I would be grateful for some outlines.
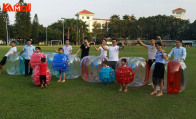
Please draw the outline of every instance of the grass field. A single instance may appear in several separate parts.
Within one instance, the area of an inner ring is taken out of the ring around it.
[[[103,86],[97,83],[90,83],[84,82],[81,78],[69,80],[65,83],[57,83],[57,77],[52,77],[51,83],[47,89],[41,89],[33,84],[31,77],[17,76],[9,76],[4,70],[0,76],[0,119],[62,119],[66,118],[69,119],[149,119],[196,119],[196,82],[195,78],[196,74],[196,48],[188,48],[187,51],[188,56],[185,62],[187,64],[189,77],[187,88],[184,92],[177,94],[165,94],[161,97],[149,96],[152,91],[152,86],[146,86],[135,88],[129,87],[128,93],[118,92],[119,86],[118,84],[112,84],[108,86]],[[142,47],[138,47],[126,47],[124,50],[120,51],[120,57],[125,56],[127,57],[136,56],[147,58],[147,50]],[[9,49],[10,48],[0,46],[0,60]],[[58,47],[42,47],[42,51],[47,52],[52,52]],[[94,48],[91,48],[90,55],[98,55],[101,53],[95,51]],[[73,52],[75,53],[79,47],[75,46]],[[172,48],[164,48],[168,53]],[[18,47],[18,51],[21,51],[22,47]]]

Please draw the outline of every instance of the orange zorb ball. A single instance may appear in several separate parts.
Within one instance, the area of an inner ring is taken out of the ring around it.
[[[134,74],[132,69],[128,66],[124,67],[120,67],[116,69],[115,74],[115,78],[118,83],[123,84],[127,84],[132,83],[132,82],[134,78]]]

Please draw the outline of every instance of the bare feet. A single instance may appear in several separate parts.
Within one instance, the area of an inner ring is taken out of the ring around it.
[[[67,80],[63,80],[61,82],[63,83]]]
[[[122,92],[122,88],[121,89],[120,87],[119,92]]]
[[[42,89],[44,87],[42,83],[41,86]]]
[[[61,79],[60,79],[56,82],[61,82]]]
[[[47,88],[47,84],[45,84],[45,88]]]
[[[150,95],[156,95],[157,93],[157,91],[153,91]]]
[[[125,89],[124,92],[127,92],[129,90]]]
[[[164,95],[162,94],[164,93],[160,92],[155,96],[159,96],[157,97]]]

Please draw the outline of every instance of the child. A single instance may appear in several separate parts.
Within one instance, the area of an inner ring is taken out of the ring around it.
[[[41,58],[45,58],[46,60],[46,55],[45,57],[44,53],[41,52],[41,48],[40,47],[36,47],[35,50],[35,51],[31,56],[30,65],[32,69],[36,69],[34,68],[39,65],[41,62]]]
[[[126,59],[122,59],[121,62],[122,66],[120,67],[127,67],[127,60]],[[128,91],[127,87],[128,89],[128,84],[125,84],[125,88],[124,92],[127,92]],[[120,84],[120,88],[119,91],[121,92],[123,89],[123,84]]]
[[[65,78],[65,71],[59,71],[59,78],[58,82],[60,82],[64,83],[66,81]],[[67,54],[64,54],[64,52],[63,48],[59,48],[58,52],[60,53],[58,54],[65,55]],[[70,65],[70,64],[68,60],[66,58],[66,61],[68,65],[69,67]],[[63,73],[63,80],[61,82],[61,73]]]
[[[102,82],[103,85],[109,85],[110,82],[114,82],[115,81],[115,77],[114,70],[110,67],[108,65],[108,61],[106,60],[103,61],[103,66],[100,71],[99,74],[100,78],[99,76],[101,82]]]
[[[103,67],[110,67],[108,65],[108,61],[104,60],[103,63]]]
[[[154,91],[150,94],[152,95],[161,96],[163,95],[162,90],[163,92],[163,83],[164,79],[165,65],[164,67],[165,63],[165,60],[169,60],[168,59],[166,55],[168,54],[164,53],[166,52],[162,50],[162,45],[159,41],[157,44],[156,42],[157,53],[156,51],[155,58],[156,58],[154,71],[153,74],[153,79]],[[157,86],[160,85],[160,91],[161,92],[157,93]]]
[[[42,89],[45,85],[46,89],[47,88],[46,75],[47,66],[46,62],[46,58],[41,58],[41,64],[39,64],[40,68],[40,81],[41,87]],[[44,81],[44,85],[43,87],[43,80]]]
[[[3,70],[3,68],[6,63],[7,58],[14,54],[16,54],[17,50],[15,41],[12,41],[11,44],[12,48],[7,52],[3,58],[0,63],[0,73],[1,75],[1,71]]]

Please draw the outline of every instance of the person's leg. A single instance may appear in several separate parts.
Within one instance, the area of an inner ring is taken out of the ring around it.
[[[127,92],[128,90],[128,83],[127,85],[126,83],[124,92]]]
[[[65,78],[65,72],[63,70],[62,74],[63,72],[63,78],[62,82],[64,83],[66,81]]]
[[[1,71],[2,71],[5,64],[6,64],[7,58],[8,57],[4,56],[0,63],[0,73],[1,75]]]
[[[162,96],[163,95],[162,91],[163,93],[163,78],[161,81],[160,88],[160,92],[155,96]]]
[[[44,77],[44,84],[46,88],[47,88],[46,75],[42,76]]]
[[[43,88],[43,84],[42,80],[43,78],[41,74],[40,76],[40,82],[41,88]]]
[[[181,88],[183,91],[185,87],[184,78],[184,72],[182,68],[181,71]]]
[[[30,68],[29,76],[30,75],[32,75],[33,70],[30,65],[30,63],[29,65],[30,60],[28,60],[28,65]]]
[[[28,60],[25,59],[25,75],[28,76],[28,72],[29,74],[28,69],[29,63],[28,65]]]
[[[119,91],[121,92],[123,89],[123,84],[120,84],[120,88]]]
[[[153,95],[157,94],[157,78],[153,78],[154,91],[150,94]]]
[[[59,78],[58,82],[61,82],[61,71],[59,71]]]

